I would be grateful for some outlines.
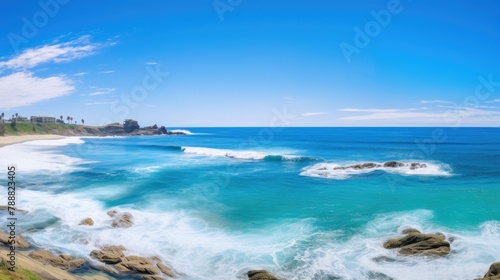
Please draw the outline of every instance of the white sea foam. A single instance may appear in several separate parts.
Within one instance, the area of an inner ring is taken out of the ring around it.
[[[238,151],[226,149],[220,149],[200,147],[182,147],[183,153],[202,156],[219,157],[224,157],[236,159],[247,160],[262,160],[267,159],[271,160],[275,159],[278,160],[293,161],[304,160],[311,160],[313,159],[296,155],[286,155],[279,153],[264,152],[252,151]]]
[[[64,155],[54,152],[54,147],[70,145],[71,144],[81,144],[85,142],[79,137],[66,137],[68,138],[53,140],[39,140],[16,144],[11,145],[0,148],[0,166],[6,166],[12,164],[16,165],[18,170],[24,172],[68,172],[77,169],[80,164],[85,163],[81,159]]]
[[[279,256],[284,249],[293,247],[297,240],[304,240],[311,235],[312,227],[309,220],[287,220],[283,226],[242,232],[229,230],[217,227],[196,216],[181,210],[162,212],[134,209],[126,207],[113,208],[121,212],[126,211],[134,216],[134,227],[123,229],[111,227],[112,218],[107,215],[104,206],[83,193],[79,194],[58,194],[26,190],[20,190],[19,208],[27,209],[30,213],[22,221],[26,223],[44,220],[51,216],[58,218],[58,221],[43,229],[25,233],[29,241],[40,247],[56,249],[89,259],[89,252],[104,245],[115,244],[124,245],[127,249],[127,254],[146,256],[158,256],[171,265],[179,272],[185,274],[178,279],[234,279],[244,274],[248,270],[256,267],[276,270],[275,263],[279,262]],[[79,226],[80,220],[91,216],[95,223],[93,227]],[[25,223],[22,227],[29,228]]]
[[[342,180],[350,178],[354,176],[368,173],[376,171],[383,171],[388,173],[392,173],[409,176],[411,175],[426,176],[448,176],[452,175],[450,166],[442,163],[428,162],[418,162],[427,166],[425,167],[413,169],[411,167],[411,162],[403,162],[404,165],[399,167],[383,167],[384,163],[372,162],[378,166],[371,168],[357,169],[348,167],[355,164],[363,164],[358,162],[359,163],[343,164],[343,165],[335,163],[320,163],[305,167],[300,174],[300,175],[304,176],[317,177]]]
[[[193,133],[191,131],[182,129],[176,129],[172,130],[169,130],[169,132],[178,133],[183,133],[187,135],[193,135]]]
[[[454,231],[432,224],[433,212],[426,210],[420,210],[380,215],[347,239],[341,238],[343,232],[335,229],[326,232],[316,230],[313,219],[293,220],[283,220],[280,226],[255,229],[249,228],[243,232],[228,229],[219,224],[213,224],[190,213],[180,210],[165,212],[145,209],[139,210],[126,207],[117,207],[118,211],[129,211],[134,217],[134,226],[126,229],[114,228],[110,226],[112,218],[106,215],[108,208],[84,194],[57,194],[20,189],[19,207],[28,210],[29,214],[22,219],[22,227],[29,227],[29,223],[46,219],[50,216],[58,217],[59,221],[37,231],[25,232],[29,241],[40,247],[57,249],[89,259],[90,251],[104,245],[114,244],[125,245],[128,254],[147,256],[158,256],[181,273],[179,279],[246,279],[243,275],[248,269],[267,269],[281,277],[291,280],[314,279],[380,279],[414,280],[421,279],[472,279],[482,276],[490,264],[500,258],[500,221],[485,222],[476,229],[465,231]],[[443,232],[448,238],[454,236],[451,255],[442,258],[408,257],[398,255],[395,250],[385,250],[382,245],[385,240],[399,235],[399,231],[409,227],[417,228],[423,232]],[[96,223],[91,227],[78,225],[81,220],[90,216]],[[383,256],[394,260],[377,262],[372,259]]]
[[[311,246],[303,251],[299,251],[293,257],[297,264],[296,268],[288,272],[282,272],[286,279],[386,279],[406,280],[435,279],[451,280],[458,279],[474,279],[482,276],[492,262],[497,261],[500,257],[500,222],[496,221],[485,222],[477,230],[457,232],[431,224],[432,212],[424,209],[403,213],[395,213],[382,215],[368,224],[356,234],[346,241],[340,241],[336,242],[332,240],[324,242],[319,246]],[[455,239],[451,246],[453,251],[446,257],[437,258],[413,256],[409,257],[399,255],[395,250],[384,249],[382,245],[387,239],[400,236],[398,232],[409,227],[416,228],[426,233],[440,232]],[[387,261],[375,261],[374,258],[385,257]]]

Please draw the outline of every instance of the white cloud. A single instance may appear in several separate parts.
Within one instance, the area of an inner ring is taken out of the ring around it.
[[[486,101],[486,103],[500,103],[500,99],[494,99],[492,100]]]
[[[118,103],[117,101],[103,101],[101,102],[90,102],[84,104],[86,105],[106,105]]]
[[[116,72],[113,70],[107,70],[109,71],[104,71],[98,72],[102,74],[108,74]]]
[[[500,111],[496,110],[484,110],[478,109],[479,106],[474,108],[470,107],[463,107],[438,105],[434,110],[425,112],[406,109],[384,109],[377,112],[374,110],[368,114],[343,117],[338,120],[359,121],[388,121],[399,122],[403,121],[407,123],[418,122],[433,124],[437,124],[478,123],[490,122],[495,120],[499,120],[500,116]],[[363,112],[364,110],[353,109],[347,112]],[[442,108],[448,109],[444,111]]]
[[[68,62],[95,54],[99,49],[106,45],[104,44],[90,43],[90,35],[84,35],[77,39],[72,41],[50,45],[47,45],[35,48],[27,49],[20,54],[14,57],[9,60],[0,62],[0,68],[14,69],[27,69],[32,68],[44,63],[48,63],[52,62],[55,63]]]
[[[303,116],[311,116],[324,115],[328,113],[325,112],[308,112],[310,113],[306,113],[300,114]]]
[[[89,94],[87,95],[92,96],[108,94],[116,90],[115,88],[97,88],[96,91]]]
[[[80,72],[78,73],[72,75],[74,76],[84,76],[88,74],[87,72]]]
[[[0,108],[8,109],[18,107],[26,106],[38,102],[66,95],[72,92],[74,88],[71,81],[63,76],[53,76],[45,78],[34,77],[32,73],[28,72],[18,72],[6,76],[0,77]]]
[[[425,104],[442,103],[443,104],[453,104],[453,102],[446,101],[442,100],[421,100],[423,101],[420,101],[420,103]]]
[[[337,111],[346,112],[361,112],[378,113],[392,112],[396,112],[399,110],[397,109],[366,109],[348,108],[342,108],[344,109],[340,109]]]
[[[146,62],[147,65],[155,65],[159,63],[156,62]]]

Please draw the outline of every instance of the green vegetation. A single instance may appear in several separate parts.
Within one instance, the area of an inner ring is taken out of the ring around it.
[[[87,133],[92,134],[93,127],[78,125],[69,124],[49,123],[26,123],[19,122],[14,126],[8,125],[4,125],[5,135],[23,135],[46,134],[69,135],[78,135]],[[0,136],[2,131],[2,128],[0,128]]]
[[[0,136],[4,136],[5,134],[5,125],[2,123],[0,123]]]
[[[32,271],[20,268],[16,268],[16,271],[14,272],[9,271],[6,265],[2,260],[0,263],[0,280],[42,280],[42,278],[37,275],[33,272]]]

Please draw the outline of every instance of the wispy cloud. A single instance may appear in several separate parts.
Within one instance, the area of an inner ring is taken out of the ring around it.
[[[103,95],[108,94],[116,90],[115,88],[96,88],[96,91],[93,92],[87,95],[92,96]]]
[[[147,65],[155,65],[159,63],[155,62],[149,61],[151,62],[146,62]]]
[[[302,116],[315,116],[328,114],[325,112],[308,112],[310,113],[304,113],[300,115]]]
[[[25,106],[38,102],[66,95],[72,92],[74,88],[72,81],[63,76],[54,76],[43,78],[34,77],[32,73],[26,72],[18,72],[6,76],[0,77],[0,108],[4,108],[6,109]]]
[[[85,35],[68,42],[46,45],[40,47],[28,49],[8,60],[0,62],[0,68],[17,70],[15,69],[29,69],[45,63],[57,63],[68,62],[95,54],[100,49],[107,44],[91,43],[91,35]]]
[[[367,109],[349,108],[342,108],[344,109],[340,109],[337,111],[346,112],[360,112],[377,113],[393,112],[397,112],[399,110],[397,109]]]
[[[494,99],[492,100],[486,101],[486,103],[500,103],[500,99]]]
[[[102,74],[108,74],[113,73],[116,71],[114,70],[107,70],[109,71],[104,71],[98,72]]]
[[[38,75],[41,70],[39,66],[43,64],[69,62],[98,53],[101,48],[115,44],[111,42],[103,43],[95,43],[91,42],[91,36],[85,35],[71,41],[63,42],[57,41],[52,44],[26,49],[19,54],[0,62],[0,73],[8,72],[0,76],[0,107],[6,109],[30,105],[38,102],[63,96],[69,94],[75,90],[74,83],[68,76],[75,77],[87,75],[86,71],[74,74],[64,75],[59,74],[53,75],[45,75],[43,78]]]
[[[425,104],[442,103],[443,104],[453,104],[453,102],[441,100],[421,100],[423,101],[420,101],[420,103]]]
[[[341,117],[339,120],[358,121],[375,121],[410,122],[433,123],[431,124],[445,123],[470,122],[488,122],[500,119],[500,110],[493,110],[498,108],[494,106],[484,106],[478,105],[467,107],[459,106],[438,105],[432,108],[424,107],[420,108],[398,109],[355,109],[351,108],[338,110],[344,112],[363,112],[368,114]],[[436,103],[444,103],[442,102],[433,102]]]
[[[119,103],[116,101],[102,101],[100,102],[88,102],[84,104],[86,105],[106,105]]]

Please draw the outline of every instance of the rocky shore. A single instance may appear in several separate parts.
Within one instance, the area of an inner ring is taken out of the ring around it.
[[[175,132],[167,130],[165,126],[158,127],[156,124],[152,126],[140,127],[137,121],[128,119],[130,120],[125,120],[123,124],[119,123],[113,123],[102,126],[95,127],[91,126],[82,126],[74,127],[71,131],[66,131],[67,135],[64,136],[126,136],[149,135],[186,135],[182,132]]]
[[[65,279],[101,280],[106,279],[128,279],[165,280],[178,278],[184,275],[177,271],[173,267],[156,256],[140,256],[128,253],[127,248],[119,244],[107,244],[91,251],[88,256],[72,256],[65,253],[39,248],[33,248],[22,235],[16,235],[16,273],[9,271],[9,234],[0,231],[0,241],[5,247],[0,246],[0,279],[46,279],[50,280]],[[402,231],[399,236],[386,240],[381,246],[388,250],[397,250],[398,255],[407,256],[421,256],[433,258],[439,258],[447,256],[452,250],[451,245],[454,241],[454,237],[447,237],[440,233],[423,233],[416,229],[409,228]],[[134,217],[129,213],[112,209],[106,213],[109,217],[108,222],[110,227],[127,229],[134,226]],[[285,280],[265,270],[249,270],[246,274],[248,280]],[[473,280],[500,280],[500,261],[492,264],[483,277]],[[83,226],[94,227],[94,222],[91,216],[82,220],[77,226]],[[381,256],[371,260],[375,262],[393,262],[398,260],[391,257]],[[25,213],[27,212],[17,208],[19,212]],[[10,278],[2,278],[3,275]],[[387,279],[391,279],[388,275]]]

